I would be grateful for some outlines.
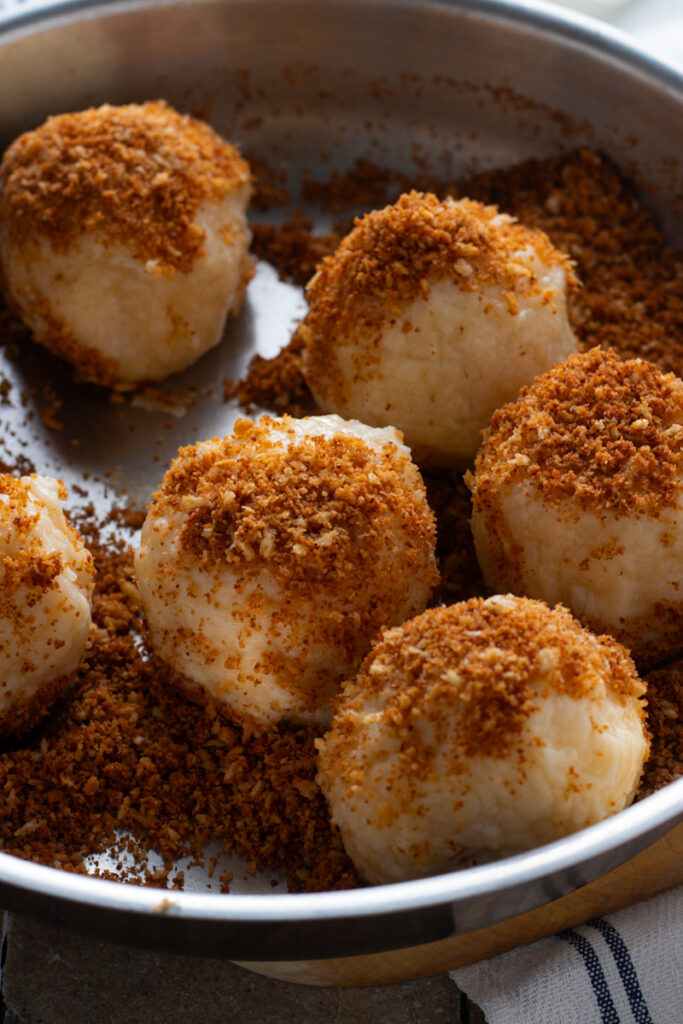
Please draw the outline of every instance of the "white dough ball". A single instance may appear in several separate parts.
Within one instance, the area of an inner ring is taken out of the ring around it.
[[[554,247],[542,232],[529,230],[495,208],[466,199],[438,201],[434,195],[413,192],[401,197],[396,204],[362,217],[334,254],[324,260],[308,287],[309,313],[299,329],[306,345],[305,375],[320,408],[377,425],[395,425],[403,432],[419,463],[456,464],[471,461],[479,446],[481,433],[496,408],[516,395],[521,386],[578,349],[567,317],[566,300],[568,283],[574,280],[569,260]]]
[[[381,625],[398,623],[424,609],[437,576],[434,557],[435,527],[420,476],[395,429],[378,430],[331,416],[298,420],[263,417],[258,424],[239,419],[232,435],[181,449],[150,506],[136,559],[136,573],[153,649],[171,667],[189,692],[223,703],[234,717],[265,727],[283,719],[320,722],[329,719],[330,702],[342,679],[356,669]]]
[[[433,609],[381,635],[355,677],[343,685],[329,732],[319,742],[319,780],[356,870],[369,883],[386,883],[434,874],[520,852],[557,839],[599,821],[625,807],[633,798],[648,749],[641,697],[645,689],[624,649],[610,637],[595,637],[577,623],[565,609],[507,595]]]
[[[124,387],[163,378],[190,365],[220,340],[227,315],[238,311],[252,268],[247,252],[250,240],[245,214],[251,186],[248,164],[206,124],[177,113],[162,102],[116,107],[110,106],[57,116],[15,140],[0,164],[0,263],[8,300],[42,343],[71,362],[83,377],[104,384]]]
[[[490,588],[563,603],[594,630],[614,634],[644,666],[661,662],[683,646],[683,381],[643,360],[622,361],[616,354],[595,349],[549,371],[493,417],[490,432],[478,457],[472,481],[474,542],[485,579]]]
[[[66,491],[61,481],[37,475],[19,478],[4,473],[0,478],[0,672],[0,735],[22,732],[36,724],[67,685],[80,660],[91,624],[90,603],[95,576],[93,561],[76,530],[68,523],[60,504],[66,499]]]

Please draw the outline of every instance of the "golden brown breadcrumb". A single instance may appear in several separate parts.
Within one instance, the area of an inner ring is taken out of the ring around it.
[[[678,660],[646,676],[648,725],[651,736],[650,755],[646,763],[638,794],[640,799],[683,775],[683,660]]]
[[[412,774],[423,760],[426,771],[433,755],[430,749],[421,750],[417,721],[429,721],[435,743],[446,742],[456,710],[458,715],[457,748],[449,753],[457,761],[479,755],[506,758],[535,708],[539,686],[580,701],[602,691],[602,680],[606,678],[609,691],[621,702],[644,695],[645,689],[627,652],[611,636],[592,637],[562,605],[551,609],[541,601],[506,597],[489,599],[474,598],[460,604],[432,609],[396,628],[382,632],[355,678],[346,683],[337,702],[331,733],[336,759],[345,764],[345,742],[350,756],[357,742],[356,719],[360,708],[366,708],[375,694],[384,720],[391,723],[391,730],[404,737],[403,752],[409,752]]]
[[[475,291],[491,284],[500,285],[510,315],[518,315],[520,297],[543,294],[543,289],[520,255],[525,250],[532,250],[543,264],[564,266],[569,282],[575,282],[569,258],[554,247],[544,232],[531,230],[490,206],[465,198],[439,200],[435,195],[413,192],[401,196],[396,203],[357,219],[354,227],[331,256],[325,257],[307,287],[309,311],[299,331],[307,346],[307,377],[314,381],[324,380],[341,406],[347,385],[342,374],[335,372],[337,339],[348,336],[364,348],[363,362],[370,366],[377,358],[372,341],[383,324],[395,321],[409,302],[427,294],[431,283],[449,277],[462,291]]]
[[[256,423],[240,418],[231,435],[181,449],[153,499],[144,529],[139,571],[148,608],[152,637],[160,655],[173,665],[179,647],[193,659],[195,670],[179,669],[178,682],[193,693],[205,672],[216,677],[209,688],[230,706],[235,719],[276,713],[265,707],[270,680],[287,699],[289,709],[276,714],[295,720],[321,714],[344,676],[357,668],[378,628],[422,611],[439,577],[434,556],[435,525],[419,473],[393,431],[371,440],[329,424],[323,433],[287,417],[280,421],[264,416]],[[218,638],[185,616],[184,600],[196,608],[222,607]],[[170,557],[158,564],[153,553],[157,533],[169,546]],[[241,654],[254,643],[259,648],[256,664]],[[240,692],[247,687],[255,699],[241,707]],[[218,674],[210,669],[220,657]]]
[[[28,481],[0,472],[0,618],[3,624],[1,648],[6,651],[5,643],[10,645],[10,655],[15,653],[11,648],[19,636],[33,635],[32,611],[45,595],[59,587],[58,579],[66,567],[60,551],[45,549],[35,527],[41,517],[37,505],[32,501]],[[0,737],[24,734],[43,718],[60,693],[68,689],[74,674],[44,679],[38,688],[28,696],[18,687],[0,717]],[[21,662],[18,669],[19,677],[29,676],[37,670],[30,645],[23,641]],[[65,520],[62,527],[65,534],[80,550],[82,542],[75,529]],[[83,550],[82,567],[85,573],[92,572],[92,557]],[[64,484],[58,480],[58,495],[61,501],[66,500],[67,494]],[[0,664],[0,689],[8,686]],[[3,552],[3,536],[11,541]],[[63,646],[64,641],[52,640],[56,645]]]
[[[384,444],[379,460],[375,449],[364,440],[350,435],[297,437],[288,416],[279,422],[263,416],[257,425],[246,419],[237,420],[232,435],[210,445],[202,444],[181,449],[150,507],[150,517],[178,508],[187,512],[180,536],[180,546],[201,563],[252,567],[265,561],[280,578],[310,586],[333,580],[342,587],[349,566],[359,573],[377,564],[378,551],[387,545],[392,521],[400,518],[412,551],[434,547],[434,522],[417,474],[412,488],[406,488],[407,455],[391,442]]]
[[[204,234],[193,219],[202,200],[219,201],[250,180],[249,167],[236,150],[202,122],[179,114],[162,101],[116,107],[108,105],[49,118],[43,125],[20,136],[7,150],[0,166],[0,215],[8,238],[20,246],[30,244],[32,237],[45,238],[56,250],[67,250],[75,238],[86,232],[96,232],[103,242],[123,244],[140,261],[153,261],[157,272],[189,271],[202,250]]]
[[[573,356],[521,390],[517,400],[502,407],[492,417],[491,426],[478,455],[473,485],[475,501],[485,508],[492,494],[520,475],[549,505],[566,507],[568,500],[583,510],[608,510],[616,516],[646,515],[656,519],[661,509],[675,506],[683,490],[683,382],[673,374],[664,374],[646,360],[621,360],[614,352],[595,349]]]

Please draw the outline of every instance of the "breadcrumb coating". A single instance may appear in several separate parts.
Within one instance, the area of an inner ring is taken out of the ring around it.
[[[299,420],[262,417],[258,424],[241,418],[230,436],[181,449],[151,504],[135,565],[154,647],[178,674],[180,682],[192,692],[225,702],[236,717],[258,723],[329,718],[329,703],[342,678],[357,667],[378,629],[422,611],[438,578],[434,554],[435,526],[422,481],[396,431],[378,430],[332,416]]]
[[[252,569],[263,561],[282,579],[305,588],[334,581],[337,588],[357,587],[349,569],[370,574],[381,550],[392,541],[386,531],[397,514],[414,547],[435,543],[435,526],[420,488],[411,494],[405,485],[406,453],[391,441],[383,444],[379,462],[364,439],[348,435],[296,437],[289,416],[280,421],[263,416],[257,425],[246,419],[238,420],[231,435],[212,447],[200,445],[182,449],[166,476],[150,511],[154,516],[157,505],[167,511],[178,505],[187,512],[180,534],[180,549],[207,565],[223,564]],[[294,447],[283,447],[282,440],[287,437],[295,442]]]
[[[90,623],[90,599],[94,576],[93,562],[79,535],[63,514],[61,503],[67,499],[66,489],[61,481],[35,476],[17,478],[9,474],[0,475],[0,736],[24,732],[41,719],[60,693],[68,687],[86,642]]]
[[[523,598],[501,595],[431,610],[381,635],[355,677],[344,684],[329,731],[319,742],[319,781],[358,873],[373,884],[437,873],[549,842],[619,811],[633,799],[648,749],[643,701],[645,688],[625,650],[610,637],[594,637],[564,609]]]
[[[625,649],[610,636],[593,637],[562,605],[551,609],[541,601],[505,596],[486,599],[477,597],[458,605],[431,609],[399,627],[384,632],[364,662],[357,677],[343,687],[330,734],[334,737],[336,756],[344,767],[355,743],[355,713],[368,699],[381,698],[384,718],[410,743],[401,751],[399,773],[404,770],[423,778],[428,773],[434,745],[423,745],[414,727],[418,719],[430,721],[437,743],[444,743],[453,772],[462,771],[463,759],[483,755],[499,759],[509,757],[538,700],[537,680],[542,679],[544,698],[553,692],[578,701],[603,693],[604,684],[621,705],[644,695],[646,689]],[[450,736],[452,708],[458,707],[458,729],[456,738]],[[351,786],[352,776],[342,768],[342,778]]]
[[[111,106],[60,115],[18,138],[8,149],[0,165],[0,268],[7,299],[41,344],[71,363],[84,378],[106,386],[127,388],[183,370],[220,340],[228,314],[237,314],[254,267],[247,253],[250,237],[245,214],[251,186],[250,169],[235,148],[219,137],[208,125],[180,114],[160,100],[140,105]]]
[[[515,476],[523,476],[549,505],[564,506],[570,501],[582,509],[608,510],[617,516],[644,515],[655,519],[662,508],[675,506],[683,491],[683,382],[672,373],[664,374],[646,360],[621,360],[615,352],[596,349],[572,357],[522,390],[518,399],[496,412],[476,463],[475,494],[483,504],[490,488],[503,486]]]
[[[521,251],[529,248],[544,265],[563,267],[570,282],[575,283],[570,259],[554,247],[544,232],[527,228],[491,205],[487,206],[468,198],[439,200],[431,193],[411,192],[400,197],[396,203],[356,219],[354,228],[343,240],[334,254],[324,258],[306,290],[310,309],[300,330],[307,344],[306,374],[314,389],[338,405],[343,405],[350,384],[335,366],[336,339],[345,335],[370,341],[385,323],[400,317],[403,309],[413,300],[428,295],[430,285],[447,278],[465,292],[485,291],[489,285],[501,286],[510,316],[519,314],[519,299],[543,296],[538,280],[520,256]],[[378,362],[379,355],[370,343],[361,362],[366,369]]]
[[[640,668],[650,668],[679,652],[683,643],[683,602],[680,587],[683,571],[683,381],[643,360],[621,360],[614,352],[595,349],[572,358],[542,376],[495,414],[469,479],[473,501],[472,527],[478,558],[488,587],[567,604],[583,622],[598,632],[609,632],[630,649]]]
[[[20,136],[7,150],[0,166],[0,212],[9,241],[19,246],[34,234],[47,238],[55,250],[64,251],[85,231],[96,230],[107,242],[123,244],[141,262],[153,261],[160,272],[190,271],[196,258],[202,253],[203,234],[193,219],[202,200],[219,201],[250,181],[249,164],[205,123],[174,111],[164,100],[116,107],[111,105],[50,117],[43,125]]]

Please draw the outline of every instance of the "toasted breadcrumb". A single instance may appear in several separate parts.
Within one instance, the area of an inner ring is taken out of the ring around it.
[[[181,549],[203,563],[253,568],[260,560],[267,561],[278,577],[309,590],[333,579],[339,587],[354,554],[354,578],[347,581],[355,589],[357,573],[370,572],[387,540],[388,524],[399,514],[417,551],[419,544],[434,544],[434,523],[419,490],[407,494],[404,476],[407,462],[405,454],[389,441],[382,447],[382,469],[365,440],[351,436],[295,438],[288,416],[279,422],[264,416],[257,425],[244,418],[236,422],[233,436],[222,440],[219,451],[204,445],[181,449],[150,508],[153,517],[158,506],[167,517],[170,509],[192,503],[179,537]],[[282,439],[272,428],[295,439],[292,451],[282,445]]]
[[[646,690],[624,648],[609,636],[595,637],[582,629],[567,609],[521,598],[495,597],[489,599],[473,598],[463,604],[432,609],[397,628],[385,632],[366,659],[356,679],[346,683],[333,724],[336,758],[346,764],[344,736],[355,748],[356,737],[345,726],[347,714],[372,701],[372,695],[382,695],[383,714],[408,740],[402,753],[408,759],[400,770],[421,778],[429,770],[434,752],[430,744],[421,748],[411,724],[421,717],[431,721],[437,741],[441,731],[450,728],[449,707],[453,700],[461,710],[457,745],[448,749],[453,758],[453,771],[461,760],[479,755],[505,759],[514,750],[521,730],[535,708],[537,694],[532,683],[542,676],[553,691],[577,700],[602,691],[602,678],[608,678],[608,690],[622,703],[643,696]]]
[[[646,796],[683,775],[683,667],[683,660],[678,660],[665,667],[652,672],[646,677],[648,722],[651,739],[650,755],[646,763],[638,794],[639,799]]]
[[[207,125],[188,116],[179,115],[163,101],[117,107],[106,106],[49,118],[42,126],[19,137],[6,152],[0,170],[1,208],[7,233],[20,242],[33,232],[48,239],[55,249],[64,250],[86,230],[99,230],[109,242],[125,245],[139,261],[156,261],[159,268],[188,272],[202,251],[203,233],[194,222],[194,215],[204,199],[220,200],[249,181],[249,165]]]
[[[517,400],[501,408],[492,417],[491,426],[477,459],[477,493],[484,503],[491,487],[501,487],[516,474],[523,473],[548,504],[563,507],[570,501],[583,509],[608,510],[617,516],[645,515],[656,519],[661,508],[676,506],[683,490],[683,382],[673,374],[663,374],[647,360],[621,360],[614,352],[595,349],[569,358],[564,364],[540,376],[531,386],[523,388]]]
[[[642,699],[645,689],[626,651],[610,637],[597,637],[583,628],[564,608],[509,595],[498,595],[431,610],[379,636],[357,675],[343,684],[330,729],[319,743],[319,781],[360,876],[373,883],[397,881],[461,867],[547,842],[601,820],[631,803],[649,747]]]
[[[490,284],[502,288],[511,317],[519,314],[519,299],[542,298],[543,288],[524,260],[522,252],[532,252],[540,265],[564,268],[568,283],[576,283],[568,257],[555,248],[543,232],[530,230],[493,206],[466,199],[440,201],[435,195],[412,191],[401,196],[397,202],[359,218],[333,255],[324,258],[306,288],[310,310],[299,330],[307,344],[307,375],[336,412],[344,408],[350,383],[337,364],[337,346],[345,335],[354,339],[355,378],[361,378],[366,369],[380,360],[375,339],[385,324],[401,317],[409,302],[428,295],[431,284],[449,278],[462,292],[485,292]]]

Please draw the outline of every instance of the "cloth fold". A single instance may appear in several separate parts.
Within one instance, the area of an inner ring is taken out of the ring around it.
[[[480,1006],[489,1024],[683,1024],[683,886],[616,913],[564,931],[555,936],[451,972],[451,977],[473,1002]]]

